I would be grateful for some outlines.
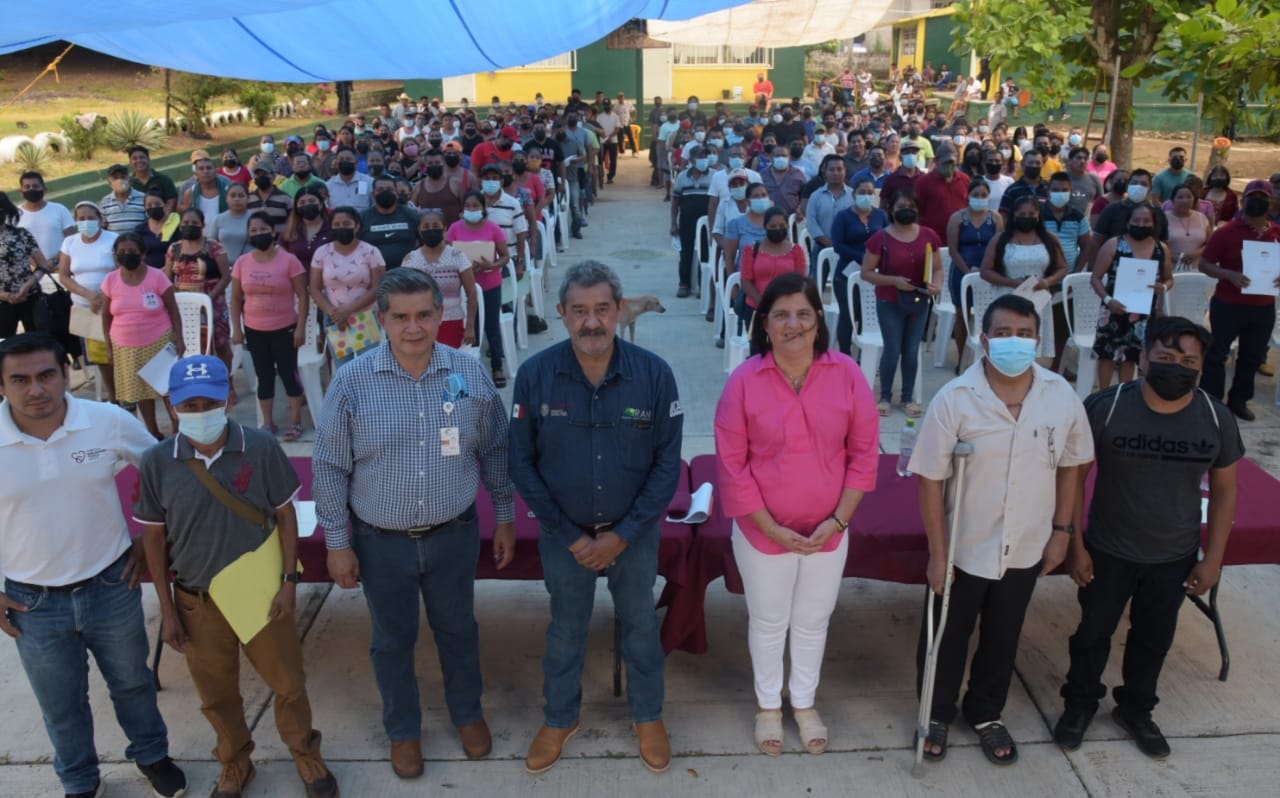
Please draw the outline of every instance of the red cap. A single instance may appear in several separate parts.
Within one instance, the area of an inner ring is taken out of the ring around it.
[[[519,134],[517,129],[513,126],[507,125],[500,130],[499,135],[503,136],[512,141],[519,141]]]
[[[1253,193],[1260,193],[1264,194],[1269,198],[1274,196],[1272,185],[1267,180],[1259,179],[1255,179],[1248,183],[1242,195],[1243,197]]]

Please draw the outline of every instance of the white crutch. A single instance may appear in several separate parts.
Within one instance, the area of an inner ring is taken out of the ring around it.
[[[927,595],[925,614],[927,648],[925,657],[918,717],[915,759],[912,769],[912,776],[919,778],[926,772],[923,764],[924,748],[929,729],[938,655],[947,620],[954,564],[960,504],[967,460],[974,449],[970,443],[959,441],[954,449],[955,465],[954,487],[947,553],[947,561],[941,607],[936,632],[934,628],[932,607],[933,595],[931,586],[926,585]]]

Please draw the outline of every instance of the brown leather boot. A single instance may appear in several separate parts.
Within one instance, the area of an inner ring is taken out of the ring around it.
[[[669,739],[662,720],[635,724],[639,745],[639,750],[642,761],[646,768],[655,773],[664,773],[669,767],[671,760],[671,751]]]
[[[252,781],[256,773],[254,766],[250,760],[236,760],[223,766],[218,783],[209,798],[241,798],[244,791]]]
[[[413,779],[421,776],[424,771],[424,765],[420,739],[411,740],[395,741],[391,743],[390,757],[393,770],[398,777],[404,779]]]
[[[492,737],[486,722],[482,718],[480,721],[458,728],[459,735],[465,753],[468,759],[473,760],[483,759],[488,756],[492,748]]]
[[[560,759],[564,746],[578,730],[579,726],[576,722],[573,727],[568,729],[556,728],[543,725],[536,736],[530,747],[526,760],[526,771],[532,775],[538,775],[551,769]]]

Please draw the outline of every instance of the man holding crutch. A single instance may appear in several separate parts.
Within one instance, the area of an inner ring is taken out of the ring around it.
[[[910,470],[921,477],[920,504],[929,544],[930,609],[938,618],[945,582],[951,578],[949,612],[937,648],[933,696],[921,696],[932,705],[923,758],[935,761],[945,757],[949,724],[954,721],[970,638],[978,625],[979,642],[971,663],[969,685],[961,708],[965,719],[978,733],[985,757],[994,764],[1007,765],[1017,761],[1017,749],[1001,718],[1012,676],[1020,631],[1037,577],[1057,569],[1066,556],[1078,483],[1077,468],[1093,460],[1093,441],[1087,416],[1071,385],[1056,374],[1035,364],[1040,319],[1031,301],[1008,294],[992,302],[982,320],[984,357],[940,390],[931,403],[910,462]],[[953,453],[961,440],[972,444],[965,483],[947,490],[944,482],[952,476]],[[918,650],[917,690],[922,687],[927,646],[933,645],[923,623]],[[948,558],[948,512],[956,514],[954,560]]]

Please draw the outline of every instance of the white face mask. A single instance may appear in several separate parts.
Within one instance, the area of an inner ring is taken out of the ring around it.
[[[206,445],[214,443],[222,433],[227,424],[227,409],[223,406],[202,412],[188,413],[177,411],[179,423],[179,433],[196,443]]]

